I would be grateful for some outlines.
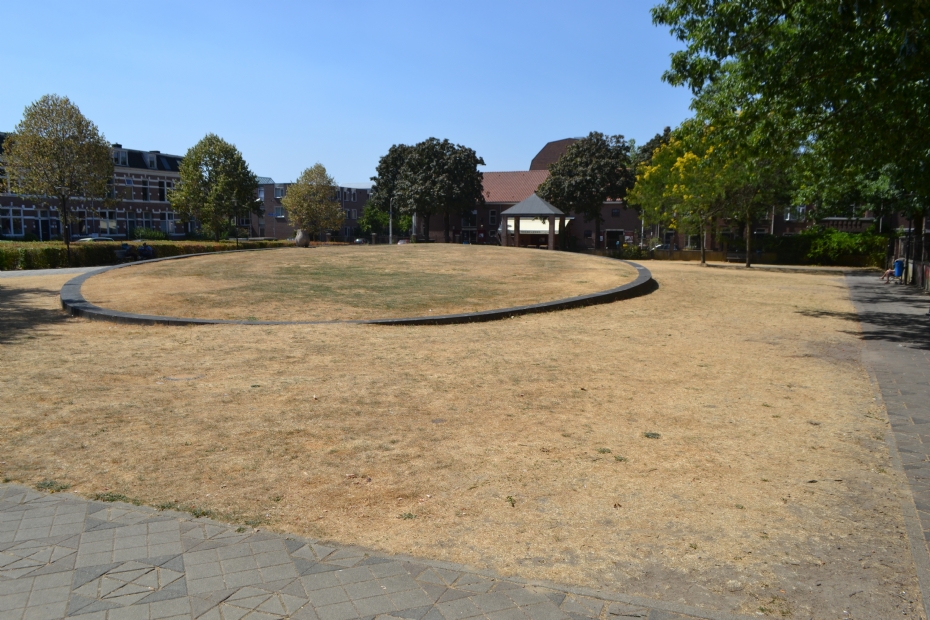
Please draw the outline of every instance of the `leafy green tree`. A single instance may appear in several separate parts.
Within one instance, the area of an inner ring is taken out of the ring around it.
[[[430,138],[413,146],[395,145],[379,163],[378,176],[371,178],[375,183],[373,206],[383,212],[393,199],[394,210],[404,215],[417,215],[421,220],[425,230],[429,232],[430,220],[434,215],[443,215],[446,241],[450,241],[450,228],[451,218],[471,210],[484,202],[482,188],[483,176],[477,167],[485,163],[472,149],[443,140]]]
[[[294,227],[314,235],[340,227],[345,218],[345,213],[339,201],[335,199],[336,185],[334,179],[329,175],[322,164],[317,163],[312,167],[304,170],[296,182],[288,187],[286,195],[282,199],[282,203]]]
[[[582,215],[586,221],[595,221],[595,247],[599,247],[603,203],[609,199],[620,200],[625,198],[627,192],[633,185],[635,180],[630,153],[630,145],[622,135],[607,136],[598,132],[591,132],[588,136],[571,144],[561,158],[549,167],[550,175],[537,191],[538,195],[564,211],[572,211]]]
[[[374,183],[369,201],[366,205],[365,211],[370,211],[370,217],[366,219],[367,225],[372,225],[383,217],[384,229],[388,228],[389,214],[393,213],[394,220],[392,224],[394,230],[408,230],[411,225],[401,226],[399,220],[401,214],[396,203],[397,185],[404,165],[414,147],[400,144],[391,146],[388,153],[380,158],[376,171],[376,176],[370,178]],[[375,213],[381,213],[377,220],[373,218]]]
[[[107,204],[113,177],[113,162],[108,144],[94,123],[87,119],[68,98],[55,95],[45,95],[28,106],[21,121],[6,139],[4,145],[5,166],[12,192],[44,199],[57,198],[57,211],[67,250],[69,264],[71,259],[70,242],[74,220],[73,201],[79,201],[93,210],[95,203]]]
[[[257,178],[251,171],[237,148],[211,132],[187,152],[180,165],[180,180],[177,187],[168,197],[173,209],[179,213],[184,221],[196,220],[204,231],[218,241],[222,235],[229,231],[232,220],[243,215],[262,212],[262,203],[254,197],[258,186]]]
[[[805,151],[813,149],[836,170],[869,171],[893,165],[902,189],[919,197],[922,205],[927,205],[930,187],[930,3],[910,0],[796,0],[665,0],[652,10],[654,23],[667,25],[686,46],[672,55],[671,68],[663,77],[672,84],[689,86],[695,96],[694,106],[699,116],[731,134],[731,138],[759,150],[758,157],[769,157],[784,145]]]

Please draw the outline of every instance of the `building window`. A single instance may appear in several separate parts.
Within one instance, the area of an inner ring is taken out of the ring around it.
[[[351,193],[351,202],[357,202],[357,191],[353,189]]]
[[[490,210],[489,212],[488,219],[489,225],[493,226],[497,225],[497,211],[495,210]]]
[[[128,166],[128,155],[126,151],[121,150],[117,150],[113,152],[113,159],[115,165],[124,166]]]
[[[134,200],[133,187],[133,180],[130,178],[125,178],[124,181],[124,185],[126,188],[125,192],[128,200]]]
[[[355,220],[359,219],[358,218],[358,213],[357,209],[351,209],[350,212],[350,219]]]
[[[592,231],[590,230],[585,230],[583,234],[585,239],[588,239],[592,238]]]
[[[165,181],[161,180],[158,183],[158,200],[163,202],[166,201],[166,194]]]
[[[274,209],[274,216],[277,218],[285,218],[286,216],[285,210],[283,206],[275,206]]]
[[[175,213],[170,211],[158,214],[159,229],[166,234],[174,234],[174,227]]]
[[[150,197],[149,192],[148,182],[149,181],[145,180],[140,181],[141,186],[142,198],[143,201],[149,201]]]
[[[261,186],[258,190],[258,199],[263,201],[264,199],[264,188],[262,187]]]
[[[284,188],[280,187],[276,187],[274,190],[274,197],[277,199],[281,199],[284,195]]]
[[[98,230],[100,235],[107,236],[117,234],[117,215],[115,211],[100,211],[100,218],[98,221]]]
[[[619,217],[620,215],[620,209],[616,208],[612,208],[614,209],[611,209],[611,216],[614,217]]]
[[[5,209],[0,209],[0,234],[7,236],[23,236],[23,222],[21,209]]]
[[[148,154],[147,157],[147,163],[149,168],[152,169],[156,169],[157,167],[156,156],[153,154]]]

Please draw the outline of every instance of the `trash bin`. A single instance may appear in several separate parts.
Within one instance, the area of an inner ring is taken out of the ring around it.
[[[897,259],[894,263],[894,278],[901,278],[903,274],[904,268],[904,259]]]

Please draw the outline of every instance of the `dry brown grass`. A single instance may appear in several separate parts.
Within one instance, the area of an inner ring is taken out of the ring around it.
[[[137,327],[59,318],[52,294],[66,278],[0,280],[2,311],[35,317],[34,323],[0,329],[0,450],[4,477],[33,484],[49,477],[87,495],[107,490],[155,504],[173,502],[202,507],[290,532],[541,578],[714,607],[820,617],[834,608],[826,587],[852,609],[891,609],[916,588],[883,435],[887,428],[859,361],[857,324],[844,318],[853,311],[842,277],[709,269],[684,264],[649,263],[661,289],[648,296],[618,303],[483,324],[405,328],[349,325]],[[847,599],[847,587],[869,594]]]
[[[634,268],[602,258],[543,251],[511,252],[501,247],[440,244],[331,247],[308,249],[295,248],[224,256],[213,256],[133,266],[93,277],[83,288],[86,299],[103,307],[144,314],[223,319],[304,321],[389,318],[457,313],[530,304],[610,289],[632,280],[636,276]]]

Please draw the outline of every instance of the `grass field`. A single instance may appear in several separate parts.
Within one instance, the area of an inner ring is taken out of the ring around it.
[[[480,324],[407,328],[352,325],[159,327],[127,326],[65,318],[57,308],[57,290],[67,277],[0,279],[0,466],[3,478],[33,484],[49,480],[82,494],[116,493],[154,505],[179,505],[262,527],[522,575],[711,607],[783,617],[842,617],[831,602],[842,596],[852,617],[901,617],[902,593],[917,590],[884,437],[887,426],[859,360],[858,324],[839,318],[853,311],[842,276],[750,272],[655,262],[648,264],[661,287],[651,295],[612,304]]]
[[[97,305],[130,312],[187,317],[250,320],[280,320],[303,321],[421,316],[484,310],[541,302],[614,288],[635,278],[635,269],[618,262],[596,257],[544,251],[508,252],[506,248],[439,244],[395,246],[296,248],[223,256],[210,256],[123,268],[93,278],[82,287],[86,298]]]

